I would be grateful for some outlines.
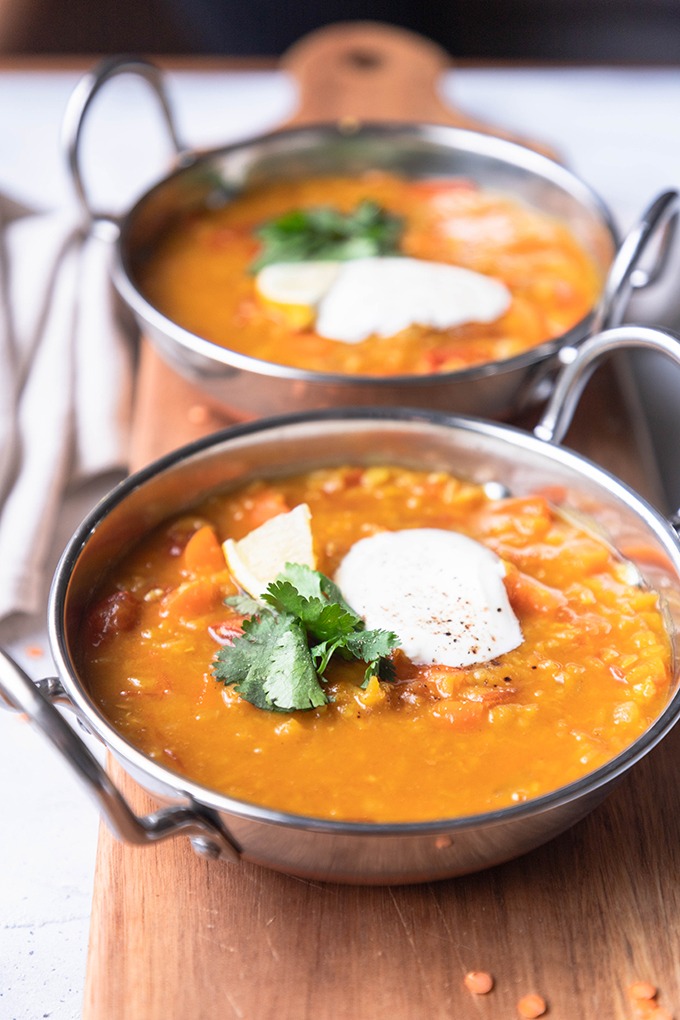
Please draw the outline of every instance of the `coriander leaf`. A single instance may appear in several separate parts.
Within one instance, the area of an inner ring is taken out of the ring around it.
[[[352,614],[357,621],[361,622],[360,618],[348,604],[345,600],[338,586],[328,577],[304,564],[295,564],[287,563],[284,569],[278,576],[276,580],[287,580],[295,587],[300,594],[306,598],[324,597],[330,602],[336,603],[344,608],[347,613]]]
[[[342,647],[343,643],[342,638],[332,641],[328,640],[319,642],[311,648],[311,652],[314,663],[318,673],[323,676],[330,660],[335,651]]]
[[[393,682],[396,678],[396,673],[394,665],[391,659],[386,658],[378,658],[372,661],[368,662],[364,675],[364,679],[361,685],[363,690],[367,687],[372,677],[376,676],[381,680],[388,682]]]
[[[380,630],[362,630],[346,635],[345,646],[354,657],[368,662],[386,657],[399,643],[397,635],[391,632]]]
[[[403,227],[403,218],[387,212],[372,200],[362,200],[353,212],[343,213],[331,207],[313,207],[288,211],[275,219],[263,224],[254,232],[263,245],[260,254],[250,268],[253,274],[271,263],[319,260],[345,260],[398,253]]]
[[[340,635],[350,634],[361,620],[353,613],[340,604],[328,601],[325,596],[307,598],[300,594],[293,584],[279,575],[280,579],[270,584],[263,598],[277,609],[297,616],[311,634],[320,640],[332,639]]]
[[[309,216],[304,210],[291,210],[283,214],[275,220],[268,222],[261,226],[257,232],[259,236],[267,238],[276,238],[287,234],[297,234],[304,230],[308,222]]]
[[[286,711],[319,707],[329,700],[320,685],[318,675],[311,656],[304,629],[300,623],[292,621],[280,635],[275,646],[268,674],[263,686],[268,699],[279,710]]]
[[[399,640],[396,634],[382,630],[362,630],[349,635],[345,642],[345,647],[354,657],[367,663],[367,668],[365,672],[362,687],[366,687],[371,678],[375,676],[387,681],[393,681],[395,677],[394,668],[391,661],[387,657],[392,650],[399,645]]]
[[[340,634],[312,645],[311,650],[313,660],[319,673],[322,677],[333,654],[337,652],[346,660],[356,659],[365,662],[367,667],[362,687],[366,686],[371,677],[375,675],[386,681],[394,681],[396,673],[388,655],[401,644],[396,634],[382,630],[365,630],[363,621],[359,621],[362,629]]]
[[[246,593],[239,593],[238,595],[229,597],[225,600],[226,604],[234,608],[236,612],[244,616],[257,616],[261,610],[262,607],[260,602]]]
[[[260,709],[288,711],[318,707],[328,701],[320,685],[303,629],[292,616],[278,615],[265,611],[259,616],[244,621],[243,634],[235,639],[232,645],[222,647],[217,654],[214,664],[214,676],[225,683],[235,685],[235,690],[246,700]]]
[[[243,634],[235,638],[232,644],[221,647],[214,661],[214,675],[226,683],[235,685],[235,689],[251,702],[262,708],[272,708],[265,695],[260,682],[262,671],[266,673],[269,663],[269,649],[275,642],[277,635],[275,629],[277,622],[273,615],[269,614],[260,617],[243,620]],[[266,659],[264,653],[266,649]]]
[[[366,629],[364,622],[344,600],[339,589],[330,578],[304,565],[288,563],[263,595],[261,603],[244,595],[228,598],[226,602],[248,617],[243,623],[243,634],[217,652],[213,667],[215,677],[228,685],[233,684],[240,695],[258,708],[274,711],[289,711],[319,707],[329,700],[322,687],[330,659],[337,652],[346,659],[357,659],[366,663],[363,687],[375,676],[392,680],[395,674],[387,657],[399,644],[397,636],[391,632]]]

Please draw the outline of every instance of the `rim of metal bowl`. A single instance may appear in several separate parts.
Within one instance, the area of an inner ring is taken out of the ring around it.
[[[680,718],[680,684],[676,675],[676,689],[662,713],[643,734],[610,761],[582,777],[552,791],[522,803],[477,814],[421,821],[376,823],[333,820],[292,813],[236,799],[195,782],[152,759],[121,735],[101,712],[77,678],[68,647],[64,615],[69,578],[91,535],[114,507],[124,502],[127,496],[164,471],[202,451],[257,433],[317,422],[365,421],[369,424],[376,422],[421,423],[446,429],[460,429],[509,441],[521,453],[523,448],[556,457],[585,477],[604,485],[606,490],[626,500],[663,542],[680,576],[680,540],[659,513],[630,487],[580,454],[546,443],[520,429],[465,416],[405,408],[361,408],[351,407],[293,413],[231,426],[176,449],[124,479],[85,518],[66,547],[56,571],[49,596],[48,631],[51,649],[64,687],[76,711],[119,760],[192,802],[248,820],[332,834],[402,836],[486,827],[550,810],[596,791],[624,774],[665,736]]]
[[[270,132],[248,140],[194,154],[145,192],[122,219],[112,267],[113,284],[129,307],[153,329],[163,333],[188,352],[223,366],[279,379],[345,387],[436,385],[455,380],[467,381],[486,376],[503,374],[529,367],[550,357],[563,347],[577,344],[586,338],[595,315],[596,307],[564,333],[516,355],[453,371],[437,373],[387,375],[367,375],[323,372],[270,362],[219,344],[189,330],[165,315],[148,300],[133,281],[128,251],[124,250],[127,230],[143,205],[172,181],[215,159],[262,146],[281,147],[290,139],[315,139],[320,142],[367,135],[391,138],[403,136],[440,144],[444,150],[459,148],[471,154],[495,158],[547,180],[561,188],[588,210],[597,215],[610,238],[615,254],[620,238],[612,214],[602,198],[576,174],[550,158],[520,144],[500,137],[446,125],[363,122],[359,127],[343,128],[342,124],[318,124]]]

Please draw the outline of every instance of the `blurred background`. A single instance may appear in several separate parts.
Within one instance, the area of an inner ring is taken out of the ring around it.
[[[334,21],[379,20],[413,30],[437,42],[453,57],[488,60],[561,60],[608,63],[680,64],[680,0],[419,0],[297,0],[289,5],[270,0],[75,0],[0,0],[0,54],[101,54],[127,52],[178,55],[278,56],[304,34]]]

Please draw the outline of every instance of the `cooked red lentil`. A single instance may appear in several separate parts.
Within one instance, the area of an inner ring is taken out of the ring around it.
[[[188,515],[163,526],[111,570],[92,604],[80,634],[80,667],[85,683],[114,726],[132,743],[170,769],[233,797],[283,810],[333,819],[385,822],[457,817],[517,804],[557,788],[602,765],[635,740],[662,710],[670,687],[670,647],[655,593],[630,582],[630,572],[606,545],[556,511],[542,494],[491,501],[481,488],[447,475],[384,467],[347,466],[262,482],[210,498]],[[490,547],[507,565],[505,583],[524,636],[522,645],[492,661],[466,667],[414,666],[399,649],[395,654],[396,681],[373,680],[362,690],[363,666],[357,662],[331,661],[328,686],[334,700],[321,708],[289,713],[259,710],[214,678],[210,665],[221,643],[238,633],[241,619],[223,600],[236,591],[219,546],[226,537],[240,538],[268,519],[303,502],[309,503],[319,570],[331,576],[353,543],[379,531],[423,527],[456,530]]]
[[[284,181],[251,188],[223,207],[194,212],[172,225],[138,274],[142,292],[163,314],[190,331],[217,344],[263,360],[316,371],[356,375],[425,374],[457,370],[510,357],[566,332],[591,311],[602,289],[601,271],[564,223],[506,196],[484,190],[466,179],[409,180],[385,173],[373,173],[358,177],[320,177]],[[503,316],[488,324],[473,322],[440,330],[414,324],[391,337],[372,336],[354,345],[319,336],[295,305],[285,307],[260,300],[249,268],[259,252],[258,226],[288,211],[327,205],[348,214],[364,200],[371,200],[406,221],[400,253],[413,258],[453,264],[500,280],[511,292],[512,302]]]

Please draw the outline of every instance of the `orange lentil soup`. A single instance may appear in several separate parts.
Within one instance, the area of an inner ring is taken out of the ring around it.
[[[256,186],[221,207],[192,213],[170,228],[138,274],[142,293],[167,317],[194,333],[224,347],[267,361],[315,371],[357,375],[426,374],[461,370],[479,364],[506,359],[568,331],[592,310],[602,289],[601,272],[565,224],[510,197],[484,190],[466,179],[410,180],[376,171],[360,177],[318,177]],[[512,296],[508,310],[492,323],[470,322],[442,330],[415,324],[390,337],[373,335],[355,344],[321,337],[309,322],[299,321],[299,309],[260,299],[250,267],[261,249],[255,231],[263,224],[291,210],[330,207],[347,215],[366,199],[404,220],[399,253],[416,259],[452,264],[502,281]]]
[[[481,488],[450,476],[388,467],[347,466],[261,483],[212,497],[193,512],[160,528],[112,570],[85,617],[79,642],[82,674],[92,695],[116,728],[133,744],[167,768],[235,798],[304,815],[371,822],[411,821],[463,816],[517,804],[557,788],[602,765],[635,740],[663,710],[669,691],[672,653],[655,592],[630,582],[630,569],[600,541],[568,521],[539,494],[491,501]],[[318,569],[331,576],[353,543],[380,531],[423,527],[456,530],[485,544],[506,562],[505,586],[525,638],[519,647],[489,662],[462,668],[413,665],[399,648],[394,654],[395,679],[372,679],[363,690],[363,663],[331,660],[326,687],[332,701],[320,708],[294,712],[263,711],[214,677],[211,664],[220,646],[238,634],[242,618],[224,600],[236,592],[219,545],[228,535],[238,539],[264,521],[303,502],[309,503]]]

